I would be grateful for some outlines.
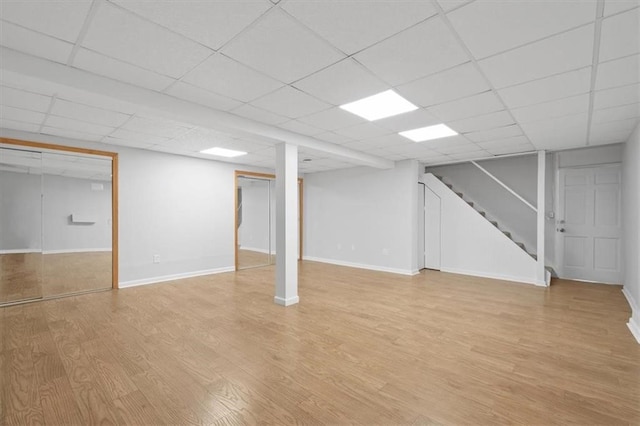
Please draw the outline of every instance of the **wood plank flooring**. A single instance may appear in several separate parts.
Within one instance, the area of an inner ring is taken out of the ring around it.
[[[0,309],[0,425],[140,424],[325,424],[332,425],[563,424],[640,425],[640,348],[625,325],[631,313],[619,287],[556,280],[550,289],[427,271],[408,277],[308,262],[300,263],[300,304],[286,308],[273,304],[274,268],[268,267],[107,292],[96,293]]]

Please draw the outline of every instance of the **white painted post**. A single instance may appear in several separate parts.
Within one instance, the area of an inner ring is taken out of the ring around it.
[[[286,306],[292,305],[299,302],[298,291],[298,159],[298,146],[282,143],[276,146],[276,281],[274,303]]]
[[[536,273],[538,284],[546,286],[545,253],[545,214],[546,210],[545,203],[546,171],[546,152],[543,150],[538,152],[538,169],[537,192],[537,258]]]

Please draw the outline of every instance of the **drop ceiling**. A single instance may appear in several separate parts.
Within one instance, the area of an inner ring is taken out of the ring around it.
[[[190,119],[183,114],[154,114],[154,110],[111,96],[12,71],[8,52],[18,52],[88,74],[101,76],[210,110],[227,113],[324,144],[300,147],[300,170],[307,173],[353,166],[359,162],[325,147],[332,145],[392,161],[415,159],[427,165],[542,150],[556,150],[624,142],[640,120],[640,4],[639,0],[523,1],[400,0],[388,1],[332,0],[161,1],[133,0],[18,1],[4,0],[0,2],[0,85],[0,128],[205,158],[199,151],[215,146],[249,152],[228,161],[273,169],[276,138]],[[411,112],[371,122],[337,108],[341,105],[391,89],[420,108]],[[417,143],[401,137],[397,132],[444,123],[461,134],[453,137]]]

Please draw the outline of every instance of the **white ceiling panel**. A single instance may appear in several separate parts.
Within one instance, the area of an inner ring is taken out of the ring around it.
[[[484,58],[549,36],[595,20],[596,14],[596,1],[476,1],[452,12],[447,15],[455,29],[473,54],[477,59]]]
[[[638,0],[605,0],[604,16],[608,16],[614,14],[640,6],[639,5]]]
[[[545,120],[589,111],[589,94],[584,94],[565,98],[510,110],[518,122],[522,123]]]
[[[72,44],[50,37],[22,28],[10,23],[0,21],[0,44],[9,48],[36,56],[65,64],[73,48]],[[1,5],[5,2],[0,2]]]
[[[283,86],[283,84],[265,75],[251,69],[221,54],[216,54],[205,61],[187,74],[182,80],[183,81],[219,94],[244,102],[248,102],[273,91]]]
[[[365,120],[357,116],[337,107],[334,107],[323,111],[300,118],[299,121],[306,123],[318,128],[330,131],[359,124],[365,122]]]
[[[530,152],[535,150],[535,148],[532,144],[528,143],[523,144],[506,146],[502,147],[498,147],[486,149],[486,151],[495,156],[502,155],[517,154]]]
[[[357,54],[354,58],[364,65],[389,84],[396,86],[449,68],[468,61],[470,59],[458,43],[443,21],[438,17],[434,17],[403,32],[381,42]]]
[[[490,151],[497,148],[501,148],[517,146],[529,145],[532,150],[533,147],[525,135],[518,136],[507,138],[488,141],[478,143],[479,146],[484,149]]]
[[[52,135],[67,138],[80,140],[85,141],[92,141],[96,142],[101,140],[103,136],[74,130],[67,128],[60,128],[50,127],[44,126],[40,133],[47,135]]]
[[[181,81],[179,81],[172,85],[172,86],[165,90],[165,93],[178,98],[198,104],[219,110],[228,111],[234,108],[241,106],[241,102],[203,89]]]
[[[113,0],[118,4],[154,22],[186,36],[205,45],[217,50],[223,45],[270,8],[272,6],[267,0],[219,1],[163,1],[159,2],[126,0]]]
[[[47,127],[51,127],[61,129],[66,129],[78,132],[104,136],[110,133],[114,130],[114,127],[100,125],[86,122],[53,115],[49,115],[44,124]]]
[[[594,103],[593,105],[594,109],[600,109],[617,106],[636,103],[640,102],[640,84],[631,84],[633,85],[624,86],[608,89],[597,91],[594,92]]]
[[[465,137],[474,142],[484,142],[512,137],[522,135],[522,131],[519,126],[514,124],[515,125],[506,126],[493,129],[485,130],[476,132],[466,133]]]
[[[474,131],[486,130],[493,128],[506,126],[515,123],[509,112],[503,110],[470,118],[455,121],[448,123],[448,126],[460,133],[466,133]]]
[[[51,99],[50,97],[21,90],[6,86],[0,86],[0,104],[33,111],[42,112],[46,112],[49,107]]]
[[[30,111],[23,109],[15,108],[8,106],[0,105],[0,119],[4,119],[28,123],[39,124],[44,120],[45,114],[38,112]]]
[[[228,145],[233,142],[233,138],[223,133],[203,128],[195,128],[173,139],[161,143],[163,146],[176,148],[186,152],[198,152],[202,150],[214,147],[223,147],[223,143]]]
[[[581,69],[533,81],[499,90],[498,92],[505,103],[510,108],[515,108],[523,106],[531,105],[590,92],[591,67],[586,67]]]
[[[479,65],[496,88],[501,88],[573,70],[592,64],[594,25],[588,25],[583,27],[549,38],[479,61]]]
[[[473,0],[437,0],[439,5],[440,5],[445,12],[449,11],[455,8],[459,7],[468,3]]]
[[[520,124],[523,130],[533,144],[538,149],[549,149],[554,150],[585,146],[587,142],[587,130],[588,114],[578,114],[549,120]]]
[[[364,139],[371,138],[388,134],[392,133],[392,131],[378,126],[371,122],[367,122],[354,126],[335,130],[334,132],[354,139]]]
[[[231,113],[247,118],[258,121],[263,123],[275,125],[286,122],[290,119],[282,115],[276,114],[261,108],[255,107],[249,104],[246,104],[232,110]]]
[[[459,153],[449,154],[448,156],[450,159],[462,161],[479,160],[492,157],[492,155],[486,151],[482,150],[472,152],[464,153]]]
[[[630,11],[604,19],[602,23],[599,59],[602,62],[634,54],[640,53],[640,7]]]
[[[385,1],[365,2],[360,1],[326,0],[321,1],[309,0],[290,0],[282,5],[285,10],[321,36],[347,54],[352,54],[361,50],[411,26],[435,14],[436,10],[429,1],[396,0],[392,2]]]
[[[128,147],[130,148],[149,149],[156,146],[155,144],[134,139],[123,139],[111,136],[107,136],[101,141],[106,144]]]
[[[400,94],[412,102],[425,107],[461,98],[485,91],[490,88],[483,77],[477,70],[473,63],[470,62],[442,72],[399,86],[397,90]]]
[[[253,105],[290,118],[296,118],[311,114],[331,107],[332,106],[315,98],[301,91],[290,86],[285,86],[277,90],[252,102]]]
[[[255,69],[263,72],[283,82],[291,83],[338,61],[345,57],[341,53],[290,17],[275,7],[255,24],[240,35],[221,51],[228,56]]]
[[[157,25],[144,20],[134,14],[127,12],[108,2],[104,2],[98,10],[84,38],[82,46],[103,54],[170,77],[179,78],[209,56],[213,51],[197,43]]]
[[[361,65],[350,57],[307,77],[295,83],[294,86],[326,102],[336,105],[340,105],[361,99],[370,96],[388,89],[387,85],[373,75]]]
[[[448,146],[444,145],[440,147],[436,148],[436,151],[446,155],[463,154],[470,155],[472,159],[478,151],[484,151],[478,145],[471,143],[470,144],[460,145],[455,146],[451,145]]]
[[[314,136],[318,134],[323,133],[326,129],[321,129],[306,123],[296,120],[291,120],[284,123],[278,125],[278,127],[300,134],[311,136]]]
[[[2,0],[0,4],[0,15],[3,20],[9,21],[44,34],[73,43],[75,43],[89,11],[92,1],[88,0],[60,1],[30,1]]]
[[[344,145],[357,150],[367,151],[375,148],[387,149],[393,147],[404,145],[415,145],[416,143],[395,133],[376,137],[364,139],[362,140],[349,142]]]
[[[113,128],[118,127],[125,123],[131,116],[117,112],[93,107],[77,103],[70,102],[63,99],[57,98],[51,110],[51,114],[54,115],[106,126]]]
[[[185,133],[195,126],[184,123],[174,122],[169,120],[141,117],[136,116],[127,122],[121,129],[129,131],[152,135],[164,138],[172,138],[177,137]]]
[[[621,142],[625,142],[638,124],[639,119],[635,118],[631,119],[600,123],[593,123],[590,132],[590,141],[597,142],[607,141],[605,143],[614,143],[614,141]]]
[[[23,131],[32,132],[38,132],[40,125],[38,124],[28,123],[6,119],[0,117],[0,128],[3,128]]]
[[[161,144],[166,142],[171,138],[130,131],[121,128],[116,130],[108,136],[115,138],[120,139],[134,143],[144,144],[155,145]]]
[[[593,124],[631,119],[636,119],[640,118],[640,102],[635,104],[632,104],[609,108],[596,110],[593,112],[592,121]]]
[[[491,90],[486,92],[458,100],[438,105],[428,108],[428,111],[445,122],[453,121],[498,111],[504,109],[503,105]]]
[[[334,132],[326,132],[318,135],[315,137],[318,139],[340,145],[353,141],[353,139],[344,135],[340,135]]]
[[[430,113],[425,109],[418,109],[413,111],[398,115],[379,120],[376,121],[376,125],[390,130],[396,132],[415,129],[441,123],[441,121]]]
[[[640,54],[618,59],[598,64],[595,89],[598,90],[622,86],[628,85],[640,82]]]
[[[168,77],[103,55],[86,49],[78,49],[78,51],[73,62],[73,66],[97,74],[145,88],[160,91],[169,86],[174,80]]]
[[[440,152],[443,149],[450,149],[450,147],[465,146],[472,145],[473,143],[461,135],[449,137],[426,141],[419,144],[421,144],[435,150]]]

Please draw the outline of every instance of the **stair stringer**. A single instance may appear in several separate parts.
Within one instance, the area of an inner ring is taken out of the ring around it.
[[[464,200],[431,173],[426,173],[424,177],[424,184],[441,198],[441,271],[447,272],[519,282],[545,286],[546,282],[538,282],[536,272],[537,262]]]

